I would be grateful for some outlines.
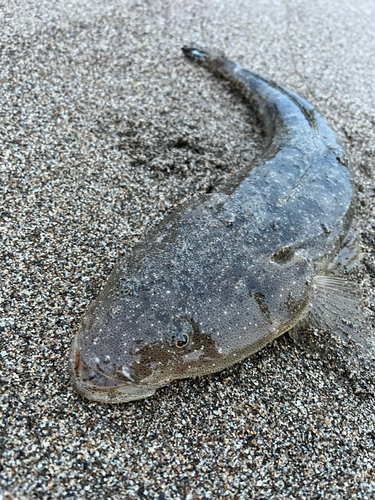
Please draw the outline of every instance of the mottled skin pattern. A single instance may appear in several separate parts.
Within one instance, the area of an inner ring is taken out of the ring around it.
[[[72,347],[69,362],[71,377],[75,389],[85,397],[104,402],[120,402],[147,397],[172,380],[215,372],[240,361],[292,327],[305,315],[310,305],[314,276],[323,273],[331,254],[335,252],[347,229],[353,190],[344,152],[326,122],[311,105],[292,92],[243,68],[221,55],[194,48],[184,48],[185,54],[232,81],[239,87],[264,122],[269,144],[264,155],[255,165],[248,166],[213,194],[196,198],[169,217],[123,261],[116,266],[102,292],[86,313]]]

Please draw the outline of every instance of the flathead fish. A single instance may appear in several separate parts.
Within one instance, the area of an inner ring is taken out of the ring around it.
[[[170,215],[122,261],[117,264],[100,294],[85,314],[71,348],[69,363],[71,380],[76,391],[86,398],[102,402],[119,403],[148,397],[172,380],[217,372],[246,358],[306,318],[325,328],[348,331],[351,317],[357,309],[357,295],[352,293],[353,285],[327,274],[327,269],[349,228],[352,210],[353,186],[346,155],[326,121],[313,106],[291,91],[240,66],[223,55],[194,47],[184,47],[185,55],[233,82],[242,92],[263,122],[267,137],[265,154],[253,165],[245,167],[211,194],[194,198]]]

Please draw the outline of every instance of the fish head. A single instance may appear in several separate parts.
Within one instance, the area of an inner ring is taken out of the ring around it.
[[[178,281],[165,270],[163,280],[155,281],[144,279],[116,277],[110,280],[84,316],[72,346],[69,365],[72,382],[77,392],[89,399],[103,402],[116,403],[145,398],[153,394],[155,390],[175,379],[206,374],[226,367],[256,351],[268,342],[296,324],[308,307],[313,265],[303,253],[289,249],[282,249],[270,257],[259,256],[244,269],[234,265],[235,274],[217,283],[209,276],[201,275],[194,288],[182,280]]]
[[[177,304],[181,304],[181,289],[170,286],[166,287],[167,279],[153,285],[133,279],[116,278],[111,280],[90,307],[83,317],[77,334],[72,345],[69,358],[69,369],[72,382],[76,391],[88,399],[102,402],[115,403],[145,398],[153,394],[156,389],[181,376],[181,366],[186,366],[183,357],[196,350],[199,333],[193,321],[177,312]],[[211,343],[206,338],[206,344]]]

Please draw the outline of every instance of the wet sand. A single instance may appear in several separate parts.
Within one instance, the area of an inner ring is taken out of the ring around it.
[[[362,263],[346,274],[361,285],[370,321],[375,307],[375,195],[374,182],[375,106],[374,102],[375,4],[369,0],[323,2],[258,0],[235,2],[105,1],[67,2],[61,0],[0,5],[0,274],[0,499],[103,498],[202,499],[375,498],[375,412],[373,371],[350,364],[341,347],[333,341],[328,353],[321,348],[330,339],[317,335],[306,344],[287,334],[244,362],[213,376],[175,382],[144,401],[114,406],[86,402],[73,392],[67,376],[67,352],[82,313],[101,287],[116,260],[173,207],[190,196],[207,191],[260,153],[265,141],[261,126],[240,95],[227,84],[185,60],[179,47],[190,42],[221,49],[244,66],[280,82],[310,101],[324,114],[351,156],[358,194],[355,223],[361,236]]]

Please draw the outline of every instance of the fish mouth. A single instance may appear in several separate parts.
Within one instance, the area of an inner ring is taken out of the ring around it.
[[[75,368],[77,377],[88,386],[89,386],[98,390],[107,390],[111,388],[120,388],[129,384],[121,380],[111,378],[103,375],[94,371],[85,364],[79,351],[77,349],[76,354]]]
[[[123,380],[112,378],[96,372],[86,365],[83,360],[77,344],[77,338],[75,338],[70,351],[68,365],[71,382],[75,391],[85,398],[95,401],[105,403],[116,403],[127,402],[145,398],[150,396],[155,393],[156,388],[147,388],[131,384]]]

